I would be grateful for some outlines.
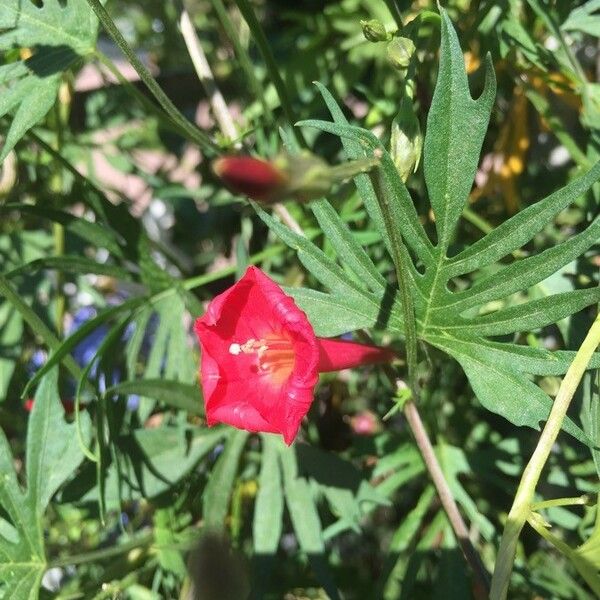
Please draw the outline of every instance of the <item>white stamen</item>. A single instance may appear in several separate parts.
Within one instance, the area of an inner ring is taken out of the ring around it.
[[[242,350],[242,348],[240,344],[236,343],[232,343],[229,348],[229,353],[236,356],[240,354]]]

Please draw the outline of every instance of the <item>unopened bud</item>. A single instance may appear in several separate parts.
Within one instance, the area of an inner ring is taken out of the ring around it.
[[[387,41],[391,35],[386,30],[384,25],[378,19],[374,19],[370,20],[361,20],[360,23],[364,36],[368,41],[376,43],[377,42]]]
[[[265,203],[273,203],[288,199],[306,202],[325,196],[334,185],[361,173],[367,172],[379,163],[379,158],[375,157],[360,159],[332,166],[317,156],[307,151],[296,155],[281,153],[270,162],[247,156],[230,156],[222,157],[214,161],[212,167],[215,173],[231,191],[243,194],[254,200]]]
[[[402,100],[399,112],[392,123],[390,149],[390,153],[398,171],[403,181],[406,182],[410,174],[416,171],[420,160],[423,144],[423,137],[421,131],[419,122],[415,114],[410,98],[406,96]]]
[[[211,164],[214,172],[232,192],[243,194],[255,200],[267,202],[272,201],[278,197],[288,180],[286,173],[279,169],[271,163],[260,159],[248,156],[225,156],[217,159]]]
[[[394,67],[400,71],[405,73],[409,66],[412,57],[416,49],[414,42],[410,38],[398,37],[389,42],[387,49],[387,55],[389,60]]]

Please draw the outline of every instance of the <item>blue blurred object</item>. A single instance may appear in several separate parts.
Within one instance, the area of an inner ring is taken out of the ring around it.
[[[90,379],[96,379],[101,393],[109,387],[118,384],[121,380],[121,370],[117,367],[113,368],[108,379],[106,373],[98,372],[98,361],[96,357],[99,348],[109,333],[109,327],[105,324],[101,324],[92,331],[74,348],[72,354],[75,361],[82,368],[86,368],[92,361],[96,361],[90,369],[89,374]],[[66,334],[71,335],[86,323],[97,316],[98,312],[93,306],[86,306],[78,309],[74,315],[72,323]],[[30,377],[47,361],[47,355],[45,351],[38,349],[32,355],[26,367]],[[137,395],[128,395],[127,400],[127,410],[134,411],[138,408],[141,398]],[[134,322],[130,322],[125,329],[121,337],[121,342],[126,342],[133,335],[136,326]],[[75,396],[75,389],[74,382],[69,381],[69,394]],[[149,345],[142,343],[142,352]],[[150,333],[147,329],[144,342]]]

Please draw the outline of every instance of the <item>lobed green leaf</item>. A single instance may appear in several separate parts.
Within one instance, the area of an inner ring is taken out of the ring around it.
[[[521,211],[497,227],[483,238],[479,240],[450,260],[446,267],[446,272],[449,277],[459,276],[492,263],[514,251],[532,239],[553,218],[561,211],[590,189],[593,184],[600,178],[600,161],[584,175],[571,182],[561,189]]]
[[[439,250],[444,254],[450,242],[471,190],[479,159],[479,155],[487,128],[496,91],[496,83],[491,57],[486,56],[486,77],[484,90],[476,101],[471,96],[463,56],[456,33],[445,10],[440,8],[442,18],[440,60],[438,76],[430,110],[428,115],[423,154],[424,174],[432,208],[436,217],[436,227],[438,235]]]

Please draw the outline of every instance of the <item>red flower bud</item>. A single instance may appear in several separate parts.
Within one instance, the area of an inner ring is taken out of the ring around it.
[[[287,175],[271,163],[263,160],[248,156],[225,156],[215,160],[212,164],[213,171],[231,191],[245,195],[254,200],[267,202],[273,200],[278,194],[287,181]]]
[[[308,202],[324,196],[330,191],[333,185],[374,168],[380,162],[378,157],[367,157],[332,166],[314,154],[305,151],[298,154],[291,155],[284,152],[279,154],[271,162],[247,156],[227,156],[216,159],[212,165],[213,171],[231,191],[245,195],[254,200],[267,203],[272,203],[290,199],[302,202]]]

